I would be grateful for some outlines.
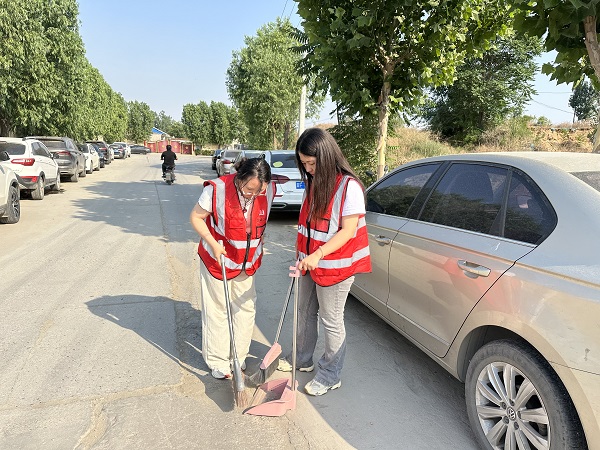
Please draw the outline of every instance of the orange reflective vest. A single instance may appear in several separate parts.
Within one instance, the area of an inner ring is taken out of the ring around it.
[[[247,232],[247,225],[234,181],[235,173],[217,179],[206,181],[203,186],[213,185],[212,212],[206,222],[211,235],[218,241],[222,241],[227,254],[224,258],[227,279],[232,279],[244,271],[248,275],[253,275],[260,266],[263,252],[263,235],[270,211],[272,202],[276,189],[274,183],[269,183],[265,195],[255,196],[250,221],[250,232]],[[198,248],[198,253],[204,264],[215,278],[222,280],[222,273],[210,246],[201,238]]]
[[[338,283],[358,273],[366,273],[371,272],[371,264],[365,215],[360,214],[357,228],[353,237],[339,249],[320,260],[317,268],[309,272],[315,283],[323,286],[330,286]],[[336,190],[329,204],[325,217],[309,221],[308,214],[309,209],[306,194],[301,207],[298,228],[297,246],[299,259],[302,259],[314,252],[322,245],[329,241],[341,228],[342,212],[348,183],[352,177],[338,175]]]

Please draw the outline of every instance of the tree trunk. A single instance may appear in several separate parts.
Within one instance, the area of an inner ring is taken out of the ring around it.
[[[284,125],[284,136],[283,149],[287,149],[289,148],[291,125],[288,121]]]
[[[390,100],[389,96],[391,88],[391,84],[389,80],[389,75],[393,72],[394,66],[388,63],[383,70],[383,76],[384,82],[381,91],[379,101],[378,139],[377,146],[377,156],[378,160],[377,171],[377,179],[380,179],[385,174],[385,166],[388,128],[390,104]]]
[[[585,33],[585,43],[590,61],[591,66],[592,66],[597,77],[600,81],[600,48],[597,37],[596,26],[596,16],[587,16],[583,21]],[[596,130],[593,145],[593,153],[600,153],[600,121]]]

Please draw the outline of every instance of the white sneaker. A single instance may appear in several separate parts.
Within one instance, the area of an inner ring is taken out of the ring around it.
[[[334,390],[341,387],[341,381],[339,381],[332,386],[328,386],[321,383],[313,379],[312,381],[306,384],[305,389],[306,393],[313,396],[318,396],[323,395],[330,390]]]
[[[218,369],[212,369],[212,376],[217,379],[228,379],[232,377],[232,375],[230,371],[224,372]]]
[[[287,359],[281,358],[283,359],[279,359],[278,366],[277,370],[284,372],[291,372],[292,370],[292,365]],[[299,367],[295,368],[299,371],[304,372],[309,372],[313,371],[314,367],[314,363],[313,365],[306,367]]]

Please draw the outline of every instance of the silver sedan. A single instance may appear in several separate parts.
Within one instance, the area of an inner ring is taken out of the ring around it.
[[[467,413],[474,432],[483,449],[564,449],[581,448],[600,449],[600,179],[600,154],[512,152],[450,155],[413,161],[397,169],[367,189],[367,222],[373,266],[373,273],[357,275],[351,293],[465,384]]]

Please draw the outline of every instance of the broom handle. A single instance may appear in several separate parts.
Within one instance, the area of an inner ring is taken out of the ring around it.
[[[292,383],[291,387],[294,392],[296,388],[296,363],[297,341],[297,334],[298,320],[297,316],[298,308],[298,300],[299,278],[300,274],[296,274],[298,275],[293,278],[295,284],[294,295],[293,327],[292,348]],[[297,263],[296,264],[296,271],[297,269]]]
[[[279,339],[282,328],[289,303],[291,296],[292,291],[294,284],[294,278],[292,278],[286,295],[286,299],[280,320],[276,334],[275,338],[274,343],[277,343]]]

